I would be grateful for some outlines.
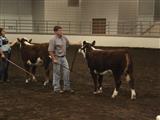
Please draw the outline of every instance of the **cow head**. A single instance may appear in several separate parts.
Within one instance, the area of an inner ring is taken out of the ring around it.
[[[24,45],[33,46],[33,44],[31,44],[32,40],[33,39],[29,39],[24,37],[22,38],[17,38],[17,42],[20,46],[20,48]]]
[[[91,43],[84,41],[82,43],[81,49],[80,47],[79,52],[83,54],[84,57],[86,57],[86,54],[95,49],[94,47],[95,45],[95,41],[94,41]]]

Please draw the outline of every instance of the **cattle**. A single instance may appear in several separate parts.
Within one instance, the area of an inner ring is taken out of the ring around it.
[[[44,87],[49,81],[49,65],[51,61],[50,56],[49,58],[48,47],[48,43],[31,43],[32,39],[28,40],[27,38],[17,38],[17,42],[20,46],[21,57],[24,65],[25,70],[30,71],[31,71],[34,76],[36,72],[36,67],[40,65],[42,65],[44,67],[45,71],[45,76]],[[27,83],[32,79],[29,76],[29,74],[26,74],[27,79],[26,80],[25,82]]]
[[[131,89],[131,100],[136,99],[136,93],[134,87],[134,82],[133,69],[133,65],[131,56],[128,51],[128,50],[124,48],[103,50],[94,48],[95,44],[95,40],[91,43],[84,41],[83,40],[82,46],[79,50],[84,56],[86,60],[91,74],[94,82],[94,86],[95,86],[93,94],[97,94],[102,93],[102,87],[103,75],[109,71],[112,71],[115,82],[115,88],[112,95],[112,98],[115,98],[118,94],[118,93],[121,83],[122,76],[128,81],[130,89]],[[99,86],[98,84],[99,82]]]

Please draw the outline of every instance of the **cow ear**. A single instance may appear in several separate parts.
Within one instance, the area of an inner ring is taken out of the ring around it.
[[[95,41],[93,41],[92,44],[92,46],[95,46]]]
[[[31,43],[32,41],[32,39],[31,39],[27,42]]]
[[[83,44],[86,44],[86,41],[83,41]]]
[[[17,41],[20,42],[21,41],[20,38],[17,38]]]

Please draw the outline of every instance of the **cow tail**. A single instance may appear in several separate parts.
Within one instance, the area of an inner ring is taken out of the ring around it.
[[[124,75],[126,75],[129,71],[130,58],[128,53],[126,53],[125,56],[126,61],[126,65],[124,71]]]

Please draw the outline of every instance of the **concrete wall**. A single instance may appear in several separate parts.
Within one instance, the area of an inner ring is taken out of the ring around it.
[[[127,0],[129,1],[124,0],[120,0],[119,3],[119,8],[118,21],[119,25],[118,23],[118,32],[121,34],[125,34],[127,33],[132,34],[136,32],[136,26],[135,28],[136,24],[138,11],[138,0]]]
[[[155,0],[139,0],[138,5],[138,9],[137,20],[142,21],[153,21],[154,19],[154,14],[155,4]]]
[[[44,3],[45,1],[44,19],[47,20],[52,21],[47,23],[49,24],[47,25],[53,25],[51,26],[60,25],[64,28],[65,31],[69,31],[71,26],[73,29],[74,27],[74,31],[77,33],[79,33],[79,27],[77,22],[81,21],[80,17],[81,15],[81,3],[80,1],[80,6],[78,7],[69,7],[68,4],[68,0],[45,0]],[[51,28],[48,28],[48,32],[49,31],[53,30],[53,27],[49,27]],[[53,21],[55,22],[52,22]]]
[[[108,22],[109,21],[116,21],[118,20],[117,16],[118,18],[117,14],[118,16],[118,2],[119,1],[115,0],[110,1],[112,0],[83,0],[82,3],[82,16],[83,20],[91,21],[93,17],[94,18],[106,18]]]
[[[111,0],[113,1],[107,0],[98,0],[100,1],[94,0],[80,0],[80,2],[79,7],[69,7],[68,4],[68,0],[45,0],[45,8],[44,10],[45,18],[43,19],[47,20],[51,20],[56,22],[50,22],[48,23],[53,25],[53,26],[58,24],[65,28],[63,29],[69,31],[70,27],[75,33],[79,34],[77,33],[87,34],[92,33],[92,19],[95,18],[106,18],[106,21],[115,21],[115,23],[110,25],[111,28],[114,28],[116,34],[118,15],[118,4],[117,0]],[[68,21],[68,23],[65,22],[65,23],[62,21]],[[51,29],[53,28],[49,28],[49,32]],[[85,31],[82,30],[85,29]],[[73,31],[71,31],[72,32],[73,34]],[[81,21],[83,22],[80,22]]]
[[[20,29],[24,29],[23,32],[31,32],[31,30],[27,29],[31,27],[29,26],[32,26],[32,11],[31,0],[0,0],[0,19],[6,19],[5,23],[1,22],[0,25],[1,26],[6,28],[8,32],[11,32],[17,30],[17,32],[19,31],[20,27],[22,28]],[[21,22],[20,22],[17,20],[21,20]],[[24,26],[26,27],[21,27]]]
[[[137,37],[116,37],[100,36],[88,36],[66,35],[69,39],[72,44],[79,44],[84,40],[92,42],[94,40],[96,41],[96,45],[98,46],[102,46],[119,47],[129,47],[146,48],[156,48],[160,49],[160,38],[153,38]],[[30,38],[34,39],[32,41],[36,43],[41,43],[48,42],[52,37],[52,35],[47,35],[31,34],[8,34],[6,35],[10,41],[14,41],[15,40],[19,37],[19,38],[24,37]]]
[[[89,21],[91,22],[88,27],[92,29],[92,19],[95,18],[106,18],[106,23],[110,25],[109,26],[109,27],[114,29],[115,30],[111,32],[114,34],[118,33],[117,32],[117,28],[118,14],[118,4],[119,4],[117,0],[83,0],[82,3],[82,8],[81,15],[82,17],[81,21]],[[113,24],[109,24],[109,20],[110,21],[114,23]],[[84,27],[86,26],[84,25],[83,25]],[[92,32],[91,30],[90,32]]]
[[[45,23],[43,21],[45,20],[45,16],[44,12],[45,14],[44,7],[44,1],[40,0],[32,0],[32,5],[31,3],[32,7],[32,12],[33,26],[33,31],[36,32],[43,32],[45,29]]]
[[[68,0],[47,0],[43,1],[45,2],[45,11],[44,9],[45,15],[45,20],[49,20],[62,21],[75,21],[79,20],[80,16],[81,9],[80,5],[79,7],[68,7]]]
[[[110,32],[109,34],[115,35],[118,31],[120,34],[127,33],[132,34],[132,33],[144,31],[150,27],[150,23],[145,26],[142,29],[142,25],[136,26],[136,20],[149,21],[154,21],[154,10],[155,0],[79,0],[80,2],[79,7],[68,7],[68,0],[0,0],[0,19],[5,19],[28,20],[34,20],[32,25],[32,21],[28,22],[24,21],[20,23],[15,23],[18,21],[14,21],[13,23],[6,26],[10,33],[14,29],[18,28],[17,33],[21,27],[21,26],[25,26],[25,22],[27,25],[31,22],[30,29],[33,27],[34,32],[52,31],[54,25],[60,25],[64,27],[64,31],[70,31],[70,33],[77,34],[81,33],[84,34],[92,34],[92,18],[106,18],[107,24],[106,28],[110,27],[106,33]],[[39,22],[35,24],[34,21],[39,19],[40,21],[47,20],[51,20],[50,22],[44,23]],[[24,28],[23,32],[32,32],[31,30],[27,30],[29,27]],[[123,25],[121,27],[121,21],[124,21],[125,24]],[[123,30],[124,25],[126,25],[127,29]],[[0,26],[3,25],[3,21],[0,22]],[[141,24],[146,24],[145,22]],[[72,28],[72,31],[69,30]]]
[[[137,31],[141,33],[142,33],[144,32],[154,24],[154,18],[155,0],[139,0],[138,8],[137,21],[144,21],[140,23],[139,23],[137,27]]]
[[[12,19],[23,20],[32,20],[32,13],[31,0],[0,0],[0,18],[3,19],[10,19],[14,20]]]
[[[139,0],[139,15],[147,15],[145,16],[150,15],[154,15],[154,9],[155,3],[154,5],[155,1],[156,0]]]
[[[154,17],[155,21],[160,21],[160,0],[155,0],[155,6],[154,13]]]

